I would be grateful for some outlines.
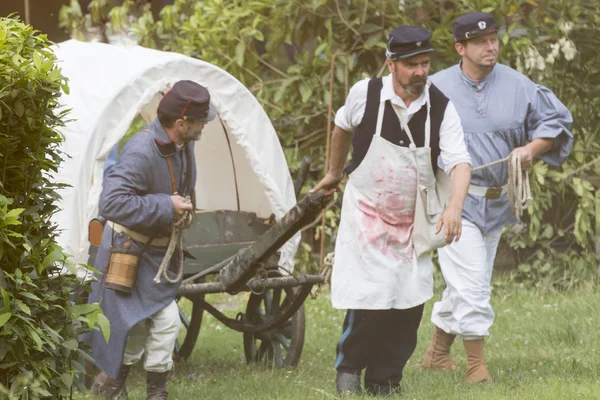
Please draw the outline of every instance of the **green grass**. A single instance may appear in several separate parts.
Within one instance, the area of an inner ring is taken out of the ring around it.
[[[453,357],[460,368],[459,372],[440,372],[425,370],[419,366],[433,331],[429,317],[433,301],[427,303],[419,334],[418,346],[406,369],[402,386],[404,399],[528,399],[600,399],[600,295],[595,288],[580,289],[567,294],[542,295],[505,284],[493,294],[492,301],[496,314],[496,320],[486,346],[488,367],[495,378],[493,383],[470,385],[464,383],[466,359],[460,340],[453,346]],[[306,303],[306,339],[302,358],[297,369],[273,371],[245,363],[241,335],[223,326],[211,316],[206,316],[195,351],[187,362],[176,365],[175,375],[169,382],[169,399],[323,399],[336,398],[334,383],[335,346],[340,336],[344,312],[330,308],[329,293],[322,293],[316,300],[308,299]],[[143,372],[138,367],[128,381],[129,399],[145,399],[145,385]],[[212,297],[210,301],[223,303],[223,308],[234,309],[245,301],[242,295],[231,297],[221,295]],[[93,398],[90,394],[78,398]]]

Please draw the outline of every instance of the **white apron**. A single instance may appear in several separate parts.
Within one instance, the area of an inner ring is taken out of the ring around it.
[[[420,305],[433,296],[433,264],[427,255],[416,258],[412,242],[417,183],[427,186],[436,183],[431,166],[430,149],[430,114],[428,101],[424,147],[417,148],[405,122],[400,120],[410,140],[410,148],[398,146],[381,137],[381,133],[385,102],[381,102],[378,113],[376,131],[365,157],[349,178],[344,191],[340,224],[335,249],[335,259],[332,274],[332,304],[335,309],[405,309]]]

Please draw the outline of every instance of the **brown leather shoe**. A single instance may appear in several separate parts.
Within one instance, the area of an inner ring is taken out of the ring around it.
[[[457,366],[451,358],[450,355],[451,346],[454,341],[456,336],[447,333],[441,329],[434,325],[434,331],[432,340],[428,348],[424,358],[423,365],[426,368],[432,368],[442,370],[456,370]]]
[[[167,383],[167,378],[170,371],[160,373],[147,371],[147,377],[146,381],[147,385],[147,400],[168,400]]]
[[[97,375],[91,388],[91,390],[94,395],[102,397],[103,400],[120,400],[127,399],[127,393],[125,385],[126,379],[129,373],[131,365],[122,365],[120,371],[118,378],[114,379],[103,371]]]
[[[484,339],[478,339],[476,340],[462,340],[466,351],[467,359],[467,372],[466,381],[469,383],[477,383],[487,381],[492,379],[485,363],[484,354]]]

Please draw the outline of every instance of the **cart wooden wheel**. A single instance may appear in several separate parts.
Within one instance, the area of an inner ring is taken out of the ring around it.
[[[191,302],[191,312],[187,306],[183,307],[179,306],[179,312],[182,325],[182,329],[186,329],[184,340],[177,340],[175,346],[175,360],[186,360],[192,353],[200,331],[204,310],[202,306],[202,302],[204,299],[204,295],[197,295],[188,298]],[[178,306],[180,300],[178,298]]]
[[[294,367],[298,364],[303,348],[305,329],[305,318],[304,307],[300,306],[296,313],[280,327],[267,331],[256,333],[244,333],[243,336],[245,357],[248,363],[260,363],[270,368]],[[246,322],[258,324],[267,321],[277,314],[283,305],[292,300],[297,289],[292,288],[280,289],[269,289],[261,294],[251,293],[247,304],[246,315]]]

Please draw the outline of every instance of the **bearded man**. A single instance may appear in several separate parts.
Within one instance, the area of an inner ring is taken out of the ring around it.
[[[427,79],[430,67],[431,33],[427,28],[412,26],[398,26],[389,36],[386,55],[390,74],[382,78],[364,79],[353,86],[344,105],[336,114],[332,143],[331,165],[325,177],[312,191],[334,192],[344,175],[344,166],[352,143],[353,147],[352,161],[345,170],[349,177],[345,188],[339,229],[336,242],[332,281],[332,303],[334,308],[347,310],[342,336],[337,346],[336,385],[339,394],[361,392],[361,372],[365,369],[364,386],[369,394],[389,394],[399,388],[404,366],[414,351],[424,303],[433,296],[433,263],[427,254],[417,255],[413,244],[413,233],[417,189],[423,185],[435,185],[438,155],[443,160],[446,173],[451,176],[451,198],[438,223],[438,229],[444,229],[446,244],[460,238],[462,207],[470,181],[470,158],[465,146],[461,124],[453,104]]]
[[[186,213],[194,211],[194,205],[186,199],[193,198],[196,176],[196,167],[194,155],[194,142],[200,139],[204,126],[216,117],[216,111],[211,104],[209,90],[193,81],[185,80],[175,83],[159,103],[156,120],[126,143],[114,164],[106,170],[99,202],[100,215],[108,220],[95,262],[98,281],[93,283],[89,303],[99,302],[110,323],[111,333],[108,343],[98,330],[91,333],[92,355],[96,364],[102,371],[96,378],[92,391],[106,400],[117,400],[126,396],[125,383],[132,365],[142,360],[146,375],[148,400],[164,400],[168,399],[167,384],[168,376],[173,367],[172,354],[181,324],[176,295],[181,282],[176,280],[175,268],[179,263],[177,251],[170,260],[166,273],[169,279],[154,280],[168,248],[172,226]],[[135,285],[126,291],[106,281],[110,264],[132,253],[138,257]]]

